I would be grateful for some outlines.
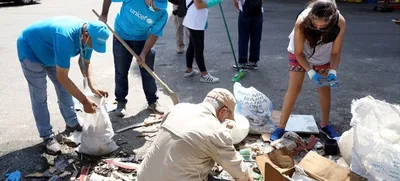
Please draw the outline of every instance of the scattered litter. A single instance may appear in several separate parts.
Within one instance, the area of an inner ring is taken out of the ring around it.
[[[365,180],[365,178],[358,175],[345,168],[334,162],[324,157],[319,155],[313,151],[309,151],[306,155],[297,165],[303,169],[307,174],[311,178],[317,180],[325,180],[346,181],[350,180],[354,181],[358,181]],[[283,149],[278,149],[266,155],[257,156],[256,161],[259,168],[263,176],[268,178],[268,180],[289,180],[284,175],[291,177],[296,170],[296,165],[290,151],[286,148],[281,148]]]
[[[245,148],[247,149],[243,149],[239,151],[240,154],[243,159],[243,160],[247,161],[250,161],[251,160],[251,156],[252,150],[249,148]]]
[[[109,181],[113,180],[113,179],[109,177],[105,177],[97,174],[96,173],[92,173],[89,179],[89,181]]]
[[[51,176],[46,175],[43,173],[36,172],[36,173],[29,174],[24,177],[27,179],[33,179],[46,178],[50,178]]]
[[[119,169],[118,168],[118,167],[114,165],[110,164],[104,164],[100,163],[99,165],[94,167],[94,173],[98,174],[105,177],[110,177],[112,172]]]
[[[14,171],[14,172],[6,174],[6,181],[18,181],[20,180],[22,175],[20,171]]]
[[[321,149],[325,146],[320,142],[319,141],[315,144],[314,149]]]
[[[136,170],[139,166],[139,164],[126,162],[122,162],[110,160],[109,160],[104,161],[108,164],[112,164],[119,167],[132,170]]]
[[[295,171],[292,176],[291,178],[290,178],[285,175],[283,175],[291,181],[318,181],[316,180],[315,180],[309,177],[305,171],[300,167],[297,165],[295,165]]]
[[[55,175],[51,177],[48,181],[57,181],[59,177]]]
[[[115,171],[111,173],[113,173],[113,174],[122,179],[125,181],[132,181],[130,179],[120,173],[116,171]]]
[[[83,166],[81,170],[81,175],[80,173],[79,181],[85,181],[89,170],[90,166],[89,167],[85,166]]]
[[[317,134],[319,134],[319,130],[313,115],[292,115],[294,114],[290,115],[288,122],[285,128],[285,131],[292,131],[298,133]]]
[[[294,150],[297,146],[296,141],[295,141],[291,139],[287,139],[293,137],[289,135],[293,135],[293,133],[297,135],[296,133],[292,132],[286,132],[282,137],[282,138],[276,140],[271,143],[271,146],[276,147],[274,148],[279,149],[285,147],[289,149],[290,150]]]
[[[103,159],[103,161],[110,160],[116,161],[119,162],[128,162],[139,163],[144,159],[143,156],[137,155],[133,155],[128,157],[111,158]]]
[[[64,155],[59,155],[55,158],[54,162],[54,165],[56,170],[62,172],[64,172],[66,168],[67,168],[69,164],[68,162],[68,158]]]
[[[70,179],[70,181],[75,181],[77,176],[78,176],[79,171],[77,170],[75,170],[71,176]]]

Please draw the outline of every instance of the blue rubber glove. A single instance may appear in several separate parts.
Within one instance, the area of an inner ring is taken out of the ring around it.
[[[329,83],[330,83],[330,86],[332,88],[337,87],[338,83],[336,74],[336,70],[332,69],[330,69],[328,73],[328,78],[327,76],[328,80],[328,84]],[[331,83],[329,82],[333,82],[334,83]]]
[[[6,178],[7,177],[5,181],[19,181],[21,177],[21,173],[20,171],[16,171],[8,174],[6,174]]]
[[[210,8],[220,3],[221,2],[223,1],[221,0],[208,0],[206,4],[207,4],[207,8]]]
[[[316,84],[320,87],[324,86],[322,82],[321,83],[321,79],[325,79],[327,78],[315,72],[315,70],[311,69],[307,72],[307,73],[310,79]]]

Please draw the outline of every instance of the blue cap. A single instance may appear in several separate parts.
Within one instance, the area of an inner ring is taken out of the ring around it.
[[[156,8],[164,10],[166,10],[168,6],[168,0],[154,0],[154,4],[156,7]]]
[[[91,39],[92,43],[92,47],[96,52],[101,53],[105,53],[106,51],[106,44],[107,40],[109,37],[110,33],[106,25],[102,22],[98,20],[94,20],[96,21],[92,21],[88,22],[87,26],[87,30]]]

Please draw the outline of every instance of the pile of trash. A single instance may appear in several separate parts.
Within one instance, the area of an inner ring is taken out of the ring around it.
[[[251,174],[255,180],[263,181],[265,176],[270,180],[308,181],[325,180],[351,181],[382,180],[400,180],[400,106],[387,103],[383,101],[376,100],[370,96],[357,100],[353,100],[351,112],[353,116],[350,124],[352,128],[344,133],[340,138],[332,139],[321,136],[315,137],[320,134],[317,126],[311,115],[291,115],[286,128],[286,132],[282,138],[271,142],[269,138],[271,131],[279,120],[279,112],[268,110],[273,107],[269,99],[253,87],[248,88],[242,87],[239,83],[235,83],[234,87],[238,105],[235,114],[242,115],[246,118],[240,117],[237,124],[242,131],[238,137],[238,131],[232,131],[232,136],[243,161],[251,168]],[[214,173],[214,178],[228,180],[234,179],[224,170],[217,165]],[[248,136],[242,135],[246,127]],[[266,113],[256,109],[262,108]]]
[[[369,96],[352,102],[351,112],[353,116],[350,124],[352,128],[341,135],[340,139],[331,139],[320,135],[319,130],[312,115],[291,115],[286,128],[286,133],[279,139],[271,142],[269,136],[275,128],[280,116],[278,111],[274,111],[271,100],[253,87],[248,88],[242,87],[239,82],[234,84],[234,93],[238,103],[235,113],[236,122],[225,122],[226,126],[230,128],[235,147],[244,163],[250,168],[250,174],[256,181],[264,181],[267,176],[269,180],[307,181],[320,181],[324,180],[347,181],[400,180],[400,106],[377,100]],[[61,155],[55,157],[53,166],[43,173],[36,173],[24,176],[26,178],[44,178],[53,181],[63,178],[70,180],[107,181],[135,181],[138,167],[143,159],[143,155],[130,155],[119,151],[118,155],[105,158],[96,159],[85,162],[83,156],[79,159]],[[107,112],[102,100],[98,100],[99,108],[97,116],[85,118],[92,121],[85,121],[83,135],[72,135],[68,139],[81,145],[75,151],[85,154],[98,156],[114,152],[118,147],[112,138],[114,134]],[[141,123],[126,127],[116,131],[117,133],[132,129],[146,127],[152,130],[142,130],[140,136],[152,138],[156,135],[162,118],[160,115],[152,115]],[[209,175],[208,181],[219,180],[235,180],[217,163]],[[21,172],[17,171],[6,175],[10,178],[18,180],[21,176]],[[98,130],[102,131],[103,137],[96,137]]]

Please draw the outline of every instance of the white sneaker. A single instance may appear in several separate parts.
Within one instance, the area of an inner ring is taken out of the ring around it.
[[[212,83],[217,83],[219,82],[219,78],[217,78],[213,76],[209,73],[207,75],[203,76],[201,76],[200,80],[201,82]]]
[[[185,71],[184,76],[185,77],[190,77],[198,75],[200,72],[197,70],[194,69],[190,72]]]

